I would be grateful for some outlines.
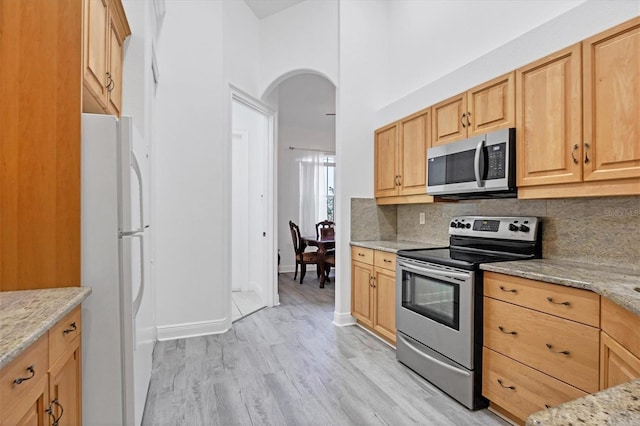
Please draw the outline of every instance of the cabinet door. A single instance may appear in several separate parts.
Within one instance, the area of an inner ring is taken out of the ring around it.
[[[81,424],[81,413],[80,409],[81,391],[81,368],[79,340],[76,340],[75,349],[66,357],[59,360],[51,369],[49,375],[49,393],[52,403],[51,407],[53,416],[60,419],[59,426],[68,426]]]
[[[374,289],[373,293],[374,313],[373,329],[380,334],[395,343],[396,339],[395,304],[396,292],[395,279],[396,279],[394,271],[376,267],[374,270]]]
[[[373,266],[353,261],[352,264],[352,315],[365,325],[372,328],[373,323],[371,294],[372,292],[372,280]]]
[[[109,17],[107,0],[85,0],[85,7],[84,50],[84,85],[93,97],[98,105],[104,109],[107,105],[107,80],[108,65],[107,60]],[[85,99],[86,103],[90,99]]]
[[[600,390],[621,384],[640,377],[640,360],[606,333],[601,331],[600,376]]]
[[[513,72],[492,80],[471,90],[467,94],[467,115],[464,121],[468,123],[468,136],[477,135],[504,128],[515,127],[515,73]]]
[[[3,420],[0,423],[3,426],[42,426],[49,425],[49,416],[44,412],[48,408],[49,400],[46,375],[22,398],[13,405],[8,413],[2,413]]]
[[[584,164],[584,180],[589,181],[640,177],[640,17],[635,19],[589,39],[583,42],[584,96],[584,154],[582,160]]]
[[[400,174],[400,195],[426,194],[426,160],[427,150],[430,145],[430,129],[431,122],[430,108],[400,122]]]
[[[541,185],[582,181],[582,160],[581,115],[582,111],[581,88],[581,69],[580,44],[570,47],[517,70],[516,74],[517,150],[517,186]]]
[[[393,124],[377,131],[375,135],[375,144],[374,148],[375,164],[374,175],[375,173],[375,197],[395,196],[398,192],[398,154],[397,125]]]
[[[466,93],[452,97],[437,104],[432,107],[432,142],[431,146],[435,146],[466,138],[467,137],[466,104]]]
[[[122,76],[123,58],[122,60],[123,51],[122,46],[124,38],[120,32],[117,25],[114,20],[115,18],[111,16],[109,27],[109,77],[110,84],[108,88],[108,113],[115,115],[120,116],[122,104]]]

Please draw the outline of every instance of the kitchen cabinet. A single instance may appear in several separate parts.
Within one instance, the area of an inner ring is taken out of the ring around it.
[[[432,107],[433,114],[432,129],[432,146],[441,145],[503,128],[515,127],[515,78],[514,73],[510,72],[467,91],[438,103]]]
[[[62,319],[0,371],[0,425],[47,425],[55,423],[61,425],[81,425],[81,369],[80,338],[81,330],[80,307],[78,307]]]
[[[123,45],[124,41],[131,33],[127,19],[120,0],[85,0],[84,21],[83,90],[83,112],[104,113],[120,116],[122,107],[122,87]]]
[[[602,301],[602,326],[600,345],[600,389],[605,389],[640,377],[640,317],[629,311],[617,305],[603,296]]]
[[[589,291],[550,284],[527,279],[485,272],[484,287],[484,314],[483,393],[499,411],[506,411],[523,423],[529,414],[599,390],[600,320],[600,296]]]
[[[378,204],[390,204],[430,202],[434,199],[426,195],[426,154],[430,145],[431,119],[431,109],[427,108],[384,127],[375,132],[375,143],[374,147],[375,165],[374,173],[375,177],[375,194]]]
[[[80,144],[82,41],[82,2],[75,0],[0,1],[0,82],[0,98],[6,101],[0,111],[0,155],[2,162],[0,172],[0,291],[21,290],[33,288],[48,288],[80,285]]]
[[[362,325],[386,340],[395,343],[396,339],[395,314],[395,254],[391,253],[354,246],[352,250],[352,314],[358,321]]]
[[[518,198],[542,198],[609,195],[628,195],[640,193],[640,147],[637,142],[640,138],[640,101],[637,94],[640,89],[640,70],[637,65],[640,60],[640,18],[636,18],[516,70],[517,149]]]

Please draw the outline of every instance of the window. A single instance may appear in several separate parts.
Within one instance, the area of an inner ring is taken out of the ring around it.
[[[300,185],[299,210],[300,226],[301,232],[305,235],[315,235],[315,224],[324,220],[329,220],[334,221],[335,214],[334,210],[335,204],[335,154],[315,153],[300,159],[300,167],[299,171]]]

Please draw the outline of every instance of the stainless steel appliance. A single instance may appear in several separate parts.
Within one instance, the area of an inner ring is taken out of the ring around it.
[[[516,196],[515,173],[515,127],[496,131],[464,140],[430,148],[427,152],[427,194],[439,196],[446,199],[511,198]]]
[[[397,359],[409,367],[470,409],[482,408],[488,403],[481,395],[482,315],[482,274],[479,268],[481,263],[539,258],[541,254],[540,221],[537,217],[487,217],[466,216],[453,218],[449,227],[450,245],[445,248],[402,250],[397,252],[396,280],[396,295]]]

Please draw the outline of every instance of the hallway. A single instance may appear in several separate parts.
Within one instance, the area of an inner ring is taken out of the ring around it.
[[[158,342],[154,354],[154,367],[143,421],[143,425],[263,425],[267,424],[314,425],[410,424],[433,425],[505,425],[503,421],[487,411],[470,412],[396,361],[394,350],[359,327],[337,327],[332,324],[334,305],[334,285],[319,290],[316,280],[307,280],[302,286],[292,280],[292,274],[280,274],[279,279],[281,306],[264,309],[238,321],[228,333],[172,341]]]

